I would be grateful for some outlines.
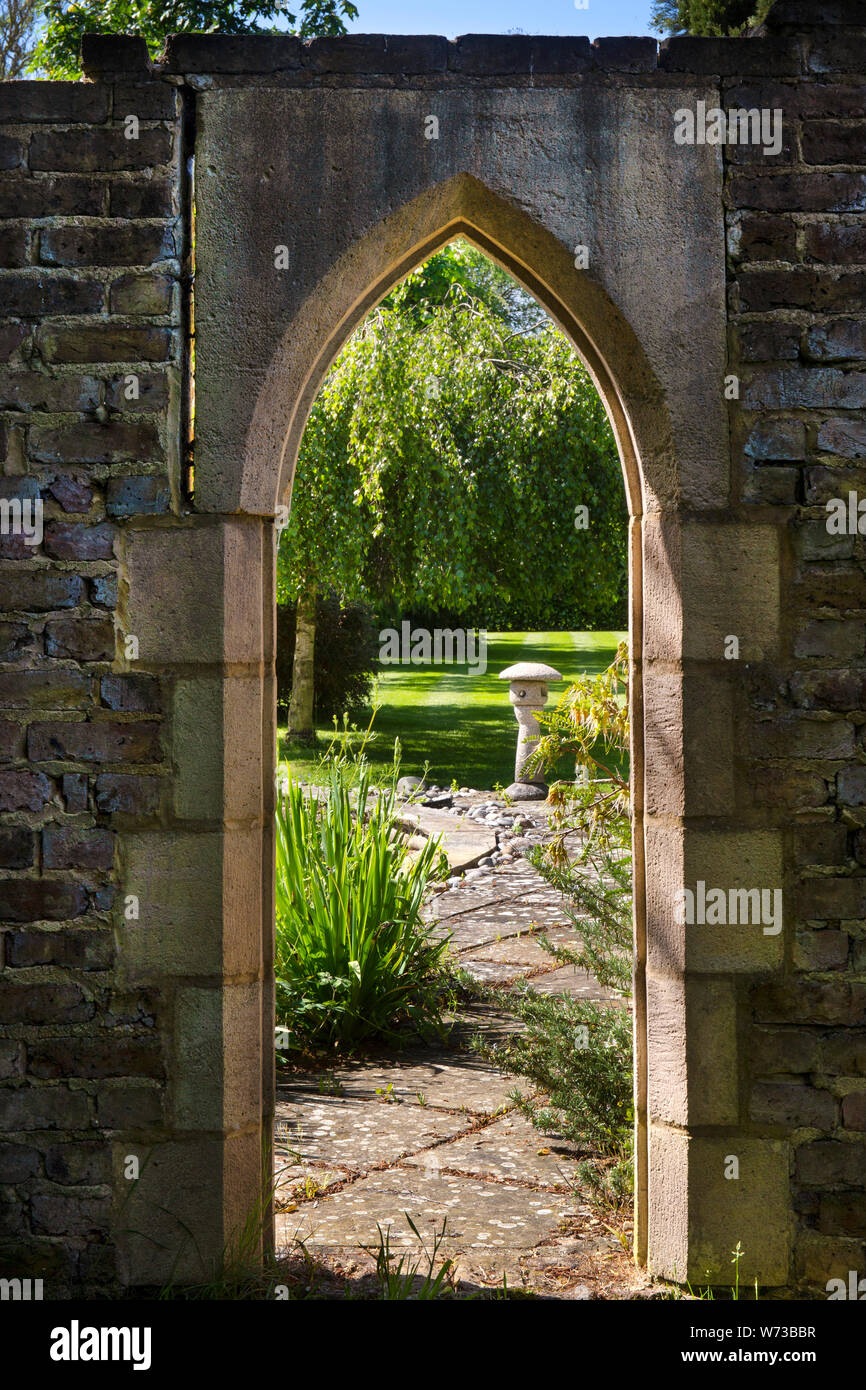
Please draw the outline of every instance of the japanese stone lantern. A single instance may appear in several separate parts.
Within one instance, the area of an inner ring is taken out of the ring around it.
[[[535,713],[544,708],[547,698],[549,682],[563,680],[560,672],[543,663],[522,662],[512,665],[499,673],[499,679],[509,681],[509,696],[519,727],[515,764],[515,780],[506,793],[515,800],[541,800],[547,796],[548,785],[537,775],[530,780],[524,769],[539,740],[541,732]]]

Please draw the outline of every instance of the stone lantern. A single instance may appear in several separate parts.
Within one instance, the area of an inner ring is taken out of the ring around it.
[[[500,679],[509,681],[509,696],[519,727],[515,764],[515,780],[506,793],[515,800],[540,800],[546,798],[548,787],[537,775],[532,781],[524,777],[524,769],[541,735],[536,713],[545,707],[549,682],[563,680],[560,672],[543,663],[519,662],[498,673]]]

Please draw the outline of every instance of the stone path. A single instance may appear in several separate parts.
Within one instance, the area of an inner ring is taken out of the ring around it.
[[[278,1246],[285,1251],[301,1242],[312,1258],[350,1278],[362,1278],[374,1268],[380,1228],[388,1229],[392,1251],[423,1255],[406,1215],[410,1216],[428,1247],[445,1226],[438,1259],[451,1258],[462,1291],[494,1287],[525,1288],[547,1297],[632,1297],[642,1281],[625,1252],[629,1229],[613,1232],[584,1199],[577,1178],[577,1154],[567,1143],[539,1133],[507,1098],[517,1082],[464,1048],[469,1033],[505,1034],[516,1021],[494,1008],[477,1006],[461,1017],[447,1048],[381,1054],[323,1071],[293,1075],[277,1092]],[[541,837],[546,809],[535,804],[519,813],[534,822],[517,833],[496,829],[496,859],[434,897],[426,911],[450,937],[459,966],[484,983],[503,984],[526,979],[532,988],[601,1000],[613,997],[584,972],[557,965],[536,941],[540,931],[565,944],[576,940],[559,897],[526,861],[521,850]],[[469,837],[490,854],[491,826],[461,817],[459,855],[471,859]]]

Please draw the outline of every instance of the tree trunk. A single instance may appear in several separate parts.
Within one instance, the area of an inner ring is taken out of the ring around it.
[[[296,632],[293,664],[291,698],[288,719],[288,735],[291,739],[312,742],[316,741],[313,720],[314,692],[314,658],[316,619],[316,585],[311,585],[299,595],[296,613]]]

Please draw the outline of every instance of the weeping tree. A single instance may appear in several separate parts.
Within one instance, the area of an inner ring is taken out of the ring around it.
[[[327,588],[391,611],[434,610],[471,616],[477,625],[492,626],[518,610],[531,626],[599,625],[621,605],[626,585],[626,511],[618,457],[603,405],[567,339],[507,274],[467,243],[457,241],[407,278],[367,319],[337,358],[316,400],[302,441],[288,522],[279,546],[278,599],[297,604],[296,649],[288,733],[295,738],[312,738],[316,594]]]

